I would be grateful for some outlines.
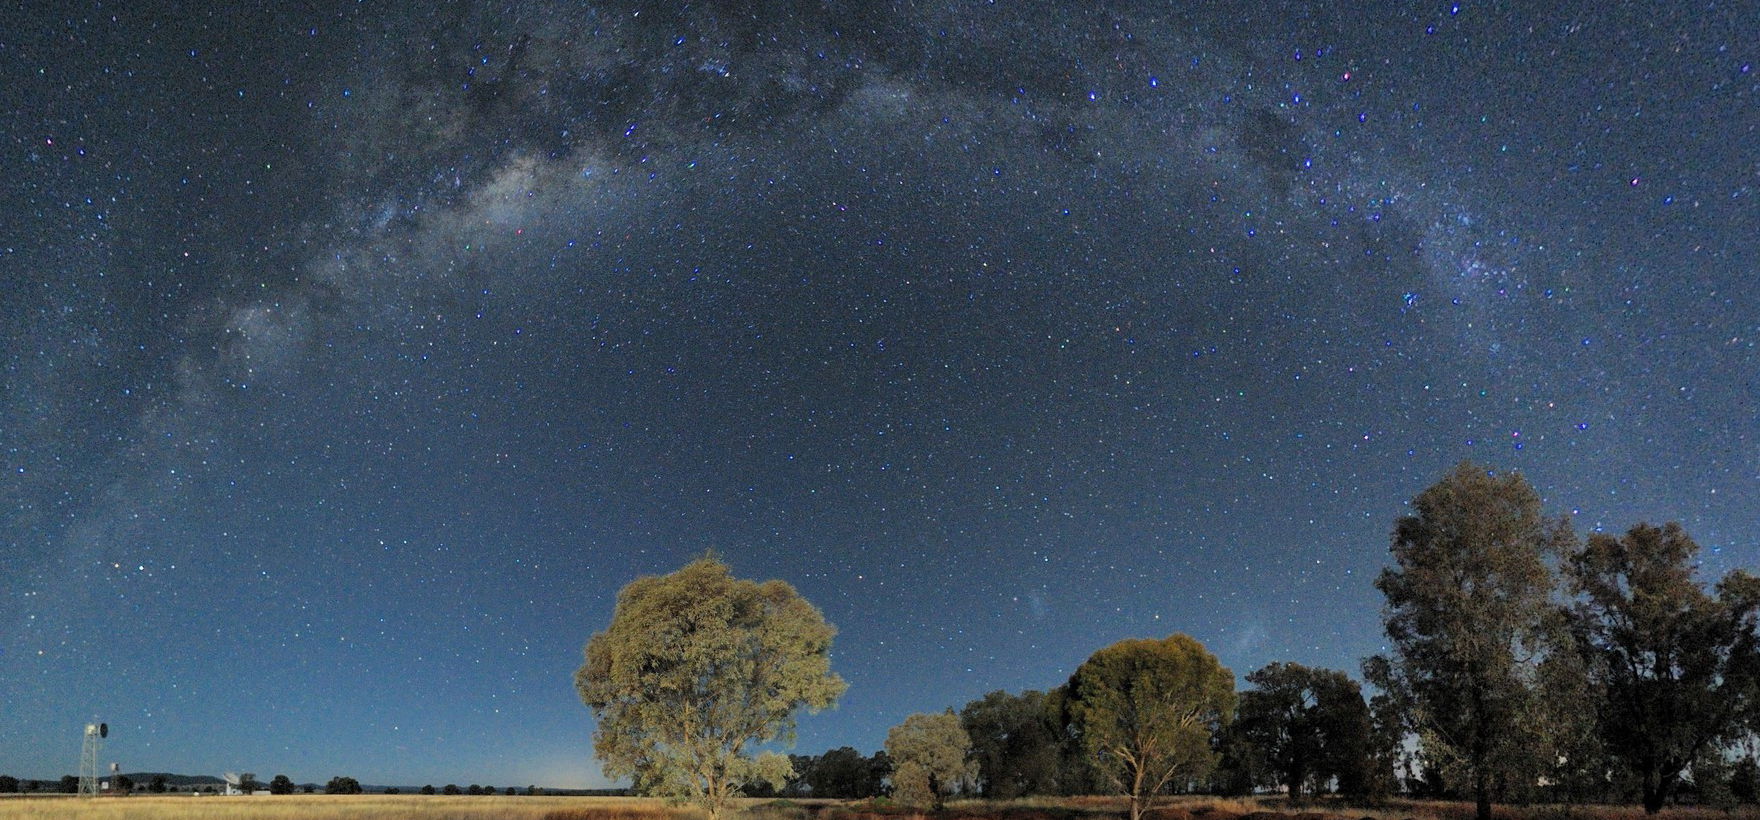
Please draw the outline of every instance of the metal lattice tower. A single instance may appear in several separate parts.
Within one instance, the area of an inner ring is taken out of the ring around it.
[[[103,740],[107,737],[107,723],[91,723],[85,727],[81,756],[79,786],[79,795],[94,797],[98,795],[98,761]]]

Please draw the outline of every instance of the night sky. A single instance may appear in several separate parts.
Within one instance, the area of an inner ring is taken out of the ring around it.
[[[1760,560],[1760,7],[1751,3],[1365,3],[735,2],[331,5],[305,9],[141,3],[18,3],[0,11],[0,413],[0,773],[49,778],[76,771],[83,723],[106,719],[122,770],[357,778],[371,784],[604,785],[571,676],[623,583],[716,549],[742,577],[787,579],[839,626],[833,666],[851,685],[837,709],[803,720],[797,752],[874,748],[907,713],[957,707],[987,691],[1057,686],[1091,651],[1121,638],[1191,633],[1240,676],[1276,659],[1349,670],[1382,646],[1376,576],[1403,505],[1462,458],[1521,472],[1582,531],[1680,519],[1715,572]]]

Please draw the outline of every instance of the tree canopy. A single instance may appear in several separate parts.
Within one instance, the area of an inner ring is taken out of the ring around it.
[[[1601,731],[1608,753],[1639,780],[1646,812],[1657,813],[1695,763],[1720,763],[1723,745],[1737,737],[1744,712],[1754,707],[1757,654],[1755,616],[1760,604],[1760,579],[1738,569],[1727,574],[1712,596],[1694,576],[1698,546],[1676,522],[1660,528],[1640,523],[1620,537],[1598,532],[1565,563],[1571,590],[1581,598],[1572,611],[1571,623],[1586,653],[1590,675],[1603,689]]]
[[[1531,718],[1540,700],[1531,684],[1546,641],[1545,627],[1553,577],[1545,559],[1567,530],[1544,520],[1538,495],[1519,474],[1494,475],[1468,461],[1412,500],[1412,513],[1397,520],[1390,549],[1396,565],[1383,570],[1375,585],[1386,595],[1385,626],[1392,654],[1365,662],[1368,679],[1400,700],[1420,738],[1425,755],[1473,792],[1479,820],[1489,820],[1493,791],[1534,772],[1544,745]]]
[[[835,631],[819,611],[782,580],[758,582],[734,578],[728,566],[709,554],[670,574],[637,578],[621,590],[609,628],[590,637],[575,683],[580,697],[596,713],[595,750],[610,778],[632,777],[637,791],[696,802],[717,819],[744,785],[765,782],[782,789],[791,770],[787,758],[771,752],[753,757],[752,748],[771,741],[792,740],[796,711],[830,707],[846,686],[830,669],[829,650]]]
[[[353,777],[337,776],[330,779],[325,787],[325,793],[335,795],[350,795],[361,794],[363,789],[360,783]]]
[[[1068,708],[1080,740],[1114,787],[1129,796],[1130,820],[1139,820],[1160,793],[1178,781],[1204,777],[1214,765],[1211,736],[1230,721],[1235,704],[1234,675],[1195,639],[1179,633],[1161,640],[1143,639],[1123,640],[1097,651],[1075,671],[1068,684]]]
[[[1368,706],[1361,695],[1360,685],[1341,672],[1289,663],[1273,663],[1246,676],[1254,688],[1240,694],[1237,718],[1231,729],[1251,746],[1295,802],[1301,801],[1310,784],[1323,784],[1336,778],[1340,791],[1361,796],[1370,781],[1372,725]]]
[[[795,773],[804,783],[813,797],[848,799],[868,798],[880,794],[883,779],[890,774],[891,766],[884,751],[870,757],[864,756],[852,747],[845,746],[829,750],[818,756],[799,756],[795,758]]]
[[[1029,795],[1053,794],[1057,789],[1060,759],[1060,740],[1054,707],[1044,692],[1030,690],[1014,695],[999,690],[988,693],[983,698],[969,702],[960,712],[961,722],[971,740],[983,797],[1004,800]]]
[[[975,778],[978,766],[969,757],[972,744],[958,717],[949,710],[938,714],[912,714],[888,732],[884,747],[893,765],[892,779],[895,799],[907,805],[941,807],[944,799]]]

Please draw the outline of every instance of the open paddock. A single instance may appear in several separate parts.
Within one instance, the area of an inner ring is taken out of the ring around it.
[[[316,795],[256,796],[133,795],[125,797],[11,796],[0,799],[0,818],[26,820],[703,820],[704,815],[688,807],[670,806],[661,800],[621,797],[385,795]]]
[[[702,811],[649,798],[548,796],[456,796],[400,795],[310,795],[237,797],[176,795],[82,798],[60,795],[0,796],[0,820],[363,820],[707,820]],[[1038,798],[1007,802],[958,800],[939,812],[920,811],[882,801],[778,800],[741,800],[736,820],[1120,820],[1126,812],[1121,798]],[[1371,808],[1323,801],[1291,808],[1278,798],[1243,799],[1182,796],[1157,806],[1144,820],[1472,820],[1472,804],[1397,800]],[[1638,806],[1497,806],[1495,820],[1760,820],[1760,810],[1748,805],[1731,812],[1711,809],[1671,808],[1650,819]]]

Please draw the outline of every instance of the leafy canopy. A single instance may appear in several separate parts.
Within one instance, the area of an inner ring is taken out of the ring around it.
[[[1071,677],[1068,688],[1070,714],[1079,736],[1098,766],[1118,790],[1130,796],[1130,820],[1139,820],[1157,795],[1180,781],[1203,777],[1215,764],[1210,737],[1229,722],[1235,705],[1234,676],[1198,641],[1180,633],[1161,640],[1139,639],[1121,641],[1095,652]]]
[[[1310,781],[1319,786],[1336,778],[1341,791],[1359,796],[1367,789],[1371,764],[1371,723],[1369,709],[1356,682],[1336,670],[1312,668],[1293,663],[1273,663],[1246,676],[1254,688],[1242,693],[1233,731],[1255,751],[1263,765],[1277,775],[1278,783],[1287,787],[1292,802],[1299,802]]]
[[[1549,598],[1554,582],[1545,559],[1569,533],[1567,527],[1544,520],[1537,492],[1518,474],[1494,475],[1468,461],[1412,500],[1413,513],[1397,520],[1390,549],[1396,565],[1383,571],[1375,584],[1386,595],[1385,626],[1392,654],[1367,660],[1364,669],[1371,682],[1398,699],[1418,733],[1426,756],[1473,792],[1479,820],[1489,820],[1492,793],[1506,783],[1534,782],[1547,757],[1535,717],[1543,700],[1534,684],[1546,646]]]
[[[1590,675],[1605,691],[1601,731],[1608,752],[1638,777],[1646,810],[1654,814],[1677,789],[1690,768],[1716,764],[1725,745],[1740,736],[1743,713],[1755,706],[1755,686],[1760,680],[1755,618],[1760,605],[1760,580],[1739,569],[1727,574],[1712,596],[1694,576],[1698,546],[1676,522],[1660,528],[1640,523],[1620,537],[1598,532],[1566,561],[1566,575],[1580,600],[1571,613],[1572,627],[1586,653]]]
[[[590,637],[575,683],[580,697],[596,713],[595,750],[609,778],[631,777],[638,791],[696,802],[717,819],[742,786],[763,782],[782,789],[792,768],[785,756],[773,753],[752,756],[753,747],[777,740],[792,741],[797,710],[831,707],[847,685],[830,670],[829,651],[835,631],[818,610],[782,580],[759,582],[733,578],[728,566],[709,554],[668,575],[637,578],[620,591],[610,627]]]
[[[907,805],[940,807],[944,798],[975,778],[977,773],[976,761],[970,759],[971,741],[957,716],[949,710],[938,714],[912,714],[888,732],[885,749],[894,766],[892,777],[895,799]]]
[[[1044,692],[1029,690],[1016,695],[998,689],[968,703],[960,712],[961,723],[971,738],[982,793],[985,798],[1007,800],[1029,795],[1057,793],[1060,758],[1060,728],[1052,705]]]

